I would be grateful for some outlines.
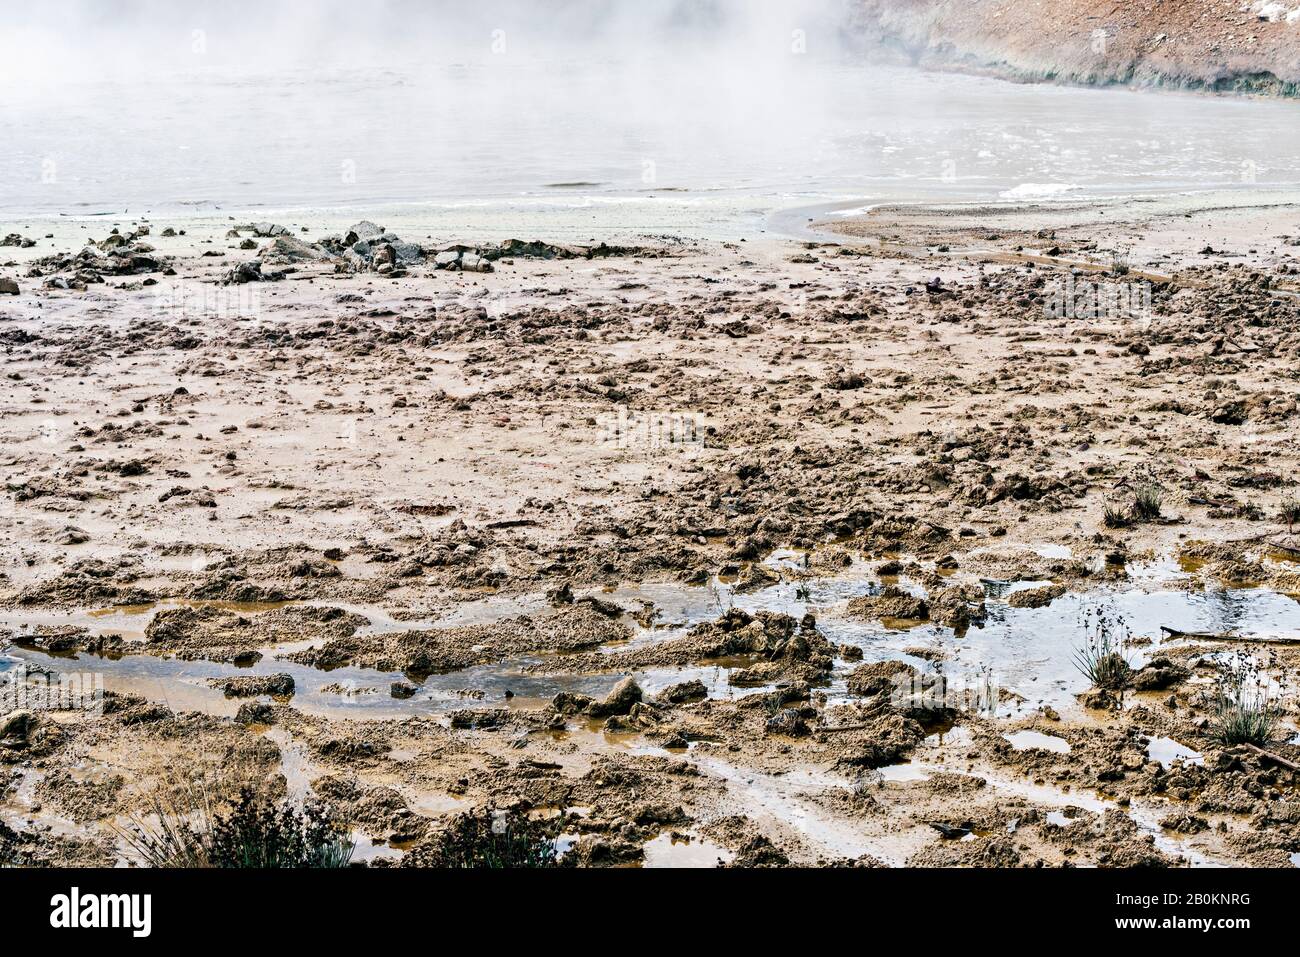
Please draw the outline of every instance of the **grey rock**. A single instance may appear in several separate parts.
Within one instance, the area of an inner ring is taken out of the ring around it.
[[[261,249],[261,258],[266,261],[298,262],[303,261],[318,261],[330,258],[329,253],[317,246],[290,235],[283,235],[277,237]]]
[[[398,263],[405,265],[418,262],[423,258],[423,249],[415,244],[394,239],[390,244]]]
[[[708,689],[702,682],[696,680],[674,685],[660,693],[659,700],[677,705],[705,700],[708,696]]]
[[[365,240],[376,239],[385,235],[386,229],[369,221],[363,221],[351,227],[349,231],[349,237],[356,237],[350,241],[354,244],[359,241]]]
[[[266,279],[262,272],[262,263],[260,259],[253,259],[232,269],[224,277],[225,284],[243,284],[253,282],[260,282]]]
[[[629,677],[624,679],[618,683],[603,702],[592,704],[587,709],[587,714],[595,718],[626,715],[632,711],[633,707],[641,702],[643,697],[642,689],[638,686],[633,678]]]

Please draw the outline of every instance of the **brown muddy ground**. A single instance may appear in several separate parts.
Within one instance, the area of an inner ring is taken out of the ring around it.
[[[436,271],[429,260],[382,274],[313,255],[280,262],[281,280],[222,286],[252,231],[140,236],[158,262],[78,288],[77,268],[30,264],[74,244],[4,249],[19,295],[0,297],[3,355],[0,634],[29,665],[109,675],[104,713],[38,712],[0,735],[0,854],[20,864],[105,864],[127,856],[113,831],[178,776],[198,771],[331,802],[375,865],[410,862],[450,816],[477,807],[562,815],[580,863],[1048,866],[1230,863],[1286,867],[1300,850],[1300,799],[1289,763],[1300,759],[1290,698],[1269,755],[1213,741],[1211,695],[1225,649],[1247,653],[1288,692],[1300,652],[1285,643],[1164,639],[1156,626],[1134,636],[1147,664],[1122,706],[1093,694],[1076,674],[1055,699],[1004,686],[999,715],[910,706],[890,694],[903,657],[942,664],[990,606],[1050,607],[1064,595],[1126,587],[1132,567],[1169,565],[1182,592],[1229,587],[1300,596],[1299,542],[1280,514],[1296,496],[1300,210],[1284,207],[1147,217],[1132,209],[876,211],[818,242],[652,243],[594,258],[503,257],[491,273]],[[1051,315],[1044,305],[1071,270],[1103,287],[1149,283],[1150,308],[1137,315]],[[855,619],[903,636],[927,620],[939,629],[902,657],[844,643],[823,624]],[[830,578],[896,586],[833,604],[799,599],[802,584]],[[717,608],[686,621],[630,587],[701,596]],[[1154,485],[1161,514],[1109,528],[1104,516]],[[751,614],[739,606],[787,585],[797,607]],[[1198,759],[1162,765],[1149,739],[1175,741]],[[573,677],[558,696],[529,691],[539,673]],[[991,582],[1035,582],[1029,597],[999,597]]]
[[[1113,3],[1100,0],[1057,0],[1029,3],[1018,0],[980,0],[958,3],[947,0],[862,0],[856,13],[862,33],[915,62],[936,68],[968,70],[1019,80],[1174,87],[1201,90],[1296,95],[1300,88],[1300,9],[1288,0],[1166,0],[1157,4]]]

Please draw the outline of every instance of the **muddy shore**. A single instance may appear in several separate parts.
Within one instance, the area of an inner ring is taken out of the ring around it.
[[[1300,455],[1300,207],[1284,200],[1251,208],[1123,203],[878,208],[859,216],[807,217],[808,241],[609,240],[579,247],[400,234],[366,223],[96,221],[48,236],[27,223],[0,255],[3,360],[0,633],[10,692],[31,694],[53,675],[89,675],[106,690],[97,709],[35,709],[0,735],[0,857],[31,866],[132,863],[119,830],[178,775],[199,770],[287,795],[314,793],[334,806],[371,866],[414,865],[452,816],[482,807],[560,820],[572,861],[586,865],[1289,866],[1300,851],[1293,685],[1300,649],[1300,538],[1286,518]],[[1231,655],[1245,656],[1278,687],[1278,731],[1263,752],[1217,742],[1212,727],[1214,685]],[[1070,662],[1098,613],[1122,618],[1138,680],[1122,700],[1096,692]],[[898,697],[900,675],[915,687],[994,688],[993,702],[920,704]],[[1155,488],[1160,507],[1135,518],[1134,499]]]

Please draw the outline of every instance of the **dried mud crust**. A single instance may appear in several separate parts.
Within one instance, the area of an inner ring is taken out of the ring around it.
[[[145,631],[143,651],[153,654],[221,661],[246,662],[259,655],[262,648],[307,640],[320,641],[343,640],[370,623],[365,617],[336,608],[309,606],[297,606],[278,608],[253,614],[244,614],[209,605],[160,610],[152,619]]]
[[[731,658],[747,660],[751,666],[732,675],[732,683],[762,685],[781,680],[815,682],[828,678],[837,650],[817,631],[815,619],[810,616],[799,622],[787,615],[762,612],[752,615],[733,609],[717,620],[699,625],[680,638],[662,641],[643,649],[565,658],[562,665],[567,672],[633,672],[647,669],[690,665]]]
[[[268,285],[251,315],[161,315],[149,288],[114,279],[84,291],[47,288],[6,301],[0,323],[4,351],[1,607],[10,639],[53,655],[146,654],[241,665],[270,652],[316,668],[343,665],[421,676],[522,657],[563,655],[535,667],[625,678],[606,699],[560,696],[547,707],[466,706],[443,717],[367,720],[295,710],[278,674],[229,685],[241,698],[238,718],[174,713],[165,699],[112,695],[103,715],[41,714],[0,744],[0,860],[31,864],[107,864],[124,854],[110,823],[139,810],[177,767],[239,768],[236,777],[278,794],[314,789],[355,828],[418,866],[451,816],[483,806],[561,816],[579,862],[595,866],[644,862],[647,844],[665,833],[717,844],[736,866],[1182,864],[1198,854],[1219,862],[1281,867],[1300,847],[1294,774],[1259,754],[1214,744],[1205,692],[1220,644],[1180,644],[1125,707],[1056,720],[1045,709],[1033,728],[1068,741],[1070,753],[1014,749],[1003,735],[1022,725],[896,706],[888,694],[905,663],[854,661],[810,619],[730,611],[665,641],[619,647],[657,611],[629,601],[573,601],[573,592],[640,583],[735,581],[738,594],[867,565],[886,583],[851,609],[870,622],[909,619],[959,628],[986,613],[980,580],[1037,583],[1020,604],[1126,580],[1125,567],[1173,553],[1190,573],[1184,587],[1246,582],[1300,594],[1281,506],[1295,494],[1300,312],[1288,292],[1299,225],[1259,225],[1245,254],[1191,257],[1217,239],[1219,226],[1192,220],[1206,235],[1166,251],[1150,323],[1050,318],[1043,307],[1058,268],[905,257],[852,243],[705,246],[656,260],[498,260],[491,275],[406,267],[402,276],[342,275],[311,265]],[[641,671],[718,662],[738,666],[728,700],[693,679],[649,695],[635,681]],[[1164,494],[1161,517],[1109,529],[1104,512],[1153,482]],[[1152,734],[1197,750],[1204,763],[1165,768],[1146,754]],[[1294,674],[1296,648],[1245,645],[1281,677]],[[693,441],[665,445],[651,420],[691,416]],[[195,250],[172,264],[190,282],[220,278]],[[20,626],[61,612],[115,612],[87,624]],[[526,612],[473,617],[499,602],[549,596]],[[134,626],[120,611],[162,603]],[[798,549],[795,561],[764,563],[775,549]],[[1295,762],[1297,748],[1275,740],[1269,750]],[[837,671],[847,679],[847,701],[831,693]]]
[[[589,289],[555,304],[555,287],[574,278],[562,263],[520,265],[521,276],[473,280],[412,276],[382,284],[353,277],[363,303],[342,305],[305,282],[263,296],[261,320],[184,320],[180,328],[162,318],[132,318],[149,300],[105,287],[90,300],[52,291],[59,313],[122,305],[115,324],[6,323],[13,371],[5,503],[25,526],[7,525],[15,560],[0,583],[0,600],[19,607],[132,605],[163,599],[239,602],[416,602],[449,589],[545,590],[560,582],[609,583],[665,578],[704,582],[714,571],[743,567],[778,546],[808,547],[850,536],[869,554],[903,551],[934,558],[1015,536],[1068,542],[1080,552],[1074,578],[1087,574],[1086,553],[1138,549],[1183,533],[1255,531],[1293,494],[1297,299],[1279,293],[1276,276],[1235,264],[1157,289],[1151,325],[1049,319],[1042,311],[1055,270],[949,264],[942,289],[927,292],[928,268],[840,256],[846,249],[826,246],[813,264],[764,263],[738,268],[734,251],[608,268],[610,278],[637,276],[668,300]],[[638,447],[639,433],[605,441],[622,408],[638,415],[683,414],[698,421],[698,443],[678,448]],[[1114,535],[1100,523],[1103,507],[1149,477],[1167,491],[1167,519]],[[467,313],[453,296],[486,303]],[[46,382],[50,396],[33,396],[32,381]],[[698,269],[726,269],[716,283]],[[127,400],[104,405],[104,389]]]
[[[390,634],[358,635],[333,639],[321,646],[284,656],[289,660],[328,670],[345,665],[423,676],[453,672],[515,656],[544,652],[574,652],[628,639],[633,632],[615,616],[583,606],[540,616],[524,616],[491,624]]]

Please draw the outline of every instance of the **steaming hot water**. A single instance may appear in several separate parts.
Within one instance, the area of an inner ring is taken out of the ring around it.
[[[1300,128],[1291,103],[1020,85],[833,58],[790,55],[778,71],[710,68],[707,59],[690,58],[649,78],[645,64],[606,59],[513,57],[324,72],[266,62],[251,70],[208,67],[143,77],[119,74],[0,94],[0,212],[7,215],[200,214],[231,210],[413,208],[449,227],[511,215],[578,225],[613,224],[632,229],[672,224],[674,218],[727,221],[756,211],[833,201],[941,198],[992,200],[1075,198],[1092,194],[1296,185],[1300,180]]]

